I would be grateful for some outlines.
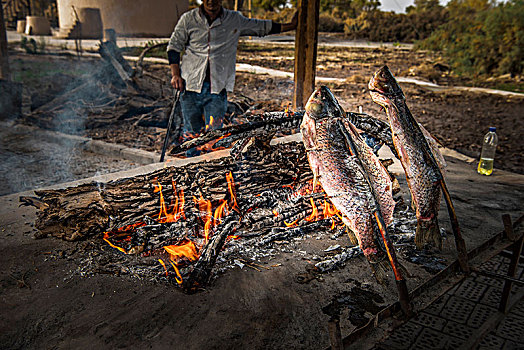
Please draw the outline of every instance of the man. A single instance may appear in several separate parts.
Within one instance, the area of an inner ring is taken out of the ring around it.
[[[171,83],[174,88],[183,92],[180,99],[184,122],[184,128],[186,133],[196,134],[202,131],[206,126],[210,128],[221,128],[227,107],[227,91],[232,92],[234,87],[236,55],[239,36],[265,36],[295,29],[297,25],[297,12],[290,23],[281,24],[272,21],[246,18],[241,13],[222,8],[222,0],[203,0],[201,6],[183,14],[179,20],[170,39],[167,49],[172,78]],[[180,54],[183,50],[184,54],[180,66]]]

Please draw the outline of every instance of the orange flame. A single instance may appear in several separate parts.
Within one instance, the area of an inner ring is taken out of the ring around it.
[[[164,246],[163,248],[169,253],[170,257],[170,262],[174,269],[176,274],[175,278],[177,283],[181,284],[183,282],[182,277],[177,267],[179,261],[186,257],[189,261],[194,261],[198,259],[198,255],[196,246],[191,240],[186,243],[181,245],[176,245]]]
[[[116,249],[117,249],[125,254],[127,254],[126,250],[120,247],[115,245],[109,241],[109,232],[104,232],[104,235],[103,240],[107,242],[110,246]]]
[[[174,270],[176,274],[175,279],[176,281],[179,285],[183,283],[183,280],[178,268],[177,268],[176,264],[171,261],[170,262],[170,263],[174,269]]]
[[[285,221],[284,220],[284,224],[288,227],[292,227],[296,225],[299,220],[300,219],[296,219],[296,220],[290,223],[289,223]]]
[[[158,260],[163,267],[165,271],[166,277],[168,276],[168,272],[165,264],[163,260],[159,258]]]
[[[279,215],[279,213],[274,209],[273,208],[272,212],[277,218]]]
[[[204,233],[205,241],[207,242],[209,238],[209,234],[212,222],[213,217],[212,212],[212,205],[210,200],[207,200],[203,198],[202,194],[200,194],[200,198],[196,200],[196,197],[193,197],[194,202],[198,205],[198,208],[203,221],[204,221]]]
[[[226,210],[227,205],[227,201],[223,200],[222,200],[220,205],[216,208],[214,215],[214,224],[215,226],[221,223],[222,219],[223,216],[227,209]]]
[[[127,225],[119,228],[115,231],[108,231],[104,232],[103,240],[107,242],[110,246],[126,254],[127,254],[126,250],[125,249],[118,246],[109,241],[110,235],[111,233],[112,238],[114,238],[122,240],[129,240],[130,238],[130,234],[125,232],[136,230],[136,228],[141,227],[147,225],[143,222],[138,222],[136,223]]]
[[[334,215],[335,216],[339,217],[342,221],[342,218],[339,211],[334,205],[330,205],[330,202],[324,200],[323,217],[326,218],[331,218],[332,222],[331,230],[335,229],[336,224],[334,219]]]
[[[165,208],[165,203],[162,191],[162,186],[159,181],[158,183],[153,186],[155,186],[154,193],[155,193],[159,192],[160,200],[160,209],[158,215],[158,219],[159,221],[162,217],[166,217],[167,215],[166,206]]]
[[[213,116],[210,116],[210,120],[209,125],[208,123],[205,127],[205,131],[208,131],[208,129],[213,127],[214,120]]]
[[[312,211],[310,216],[305,219],[306,221],[310,222],[318,219],[318,211],[313,199],[314,198],[310,198],[310,202],[312,207]]]
[[[235,189],[235,185],[233,176],[231,172],[230,171],[227,175],[226,173],[226,178],[228,185],[228,189],[231,196],[231,209],[235,211],[240,214],[240,209],[238,208],[236,194]]]
[[[195,261],[198,257],[197,249],[195,245],[191,240],[186,243],[181,245],[171,245],[162,247],[170,254],[170,259],[176,263],[184,257],[191,261]]]
[[[160,202],[160,208],[157,221],[160,223],[165,223],[176,222],[180,219],[185,217],[184,209],[185,201],[183,189],[181,189],[179,194],[177,191],[175,182],[171,179],[173,192],[175,200],[172,211],[168,212],[165,201],[162,191],[162,186],[159,182],[155,185],[154,193],[159,192]]]

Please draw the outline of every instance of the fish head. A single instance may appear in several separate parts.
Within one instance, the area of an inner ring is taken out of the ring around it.
[[[378,103],[382,105],[387,101],[392,101],[405,100],[405,97],[401,89],[396,80],[387,66],[383,66],[383,67],[376,71],[368,83],[368,87],[370,91],[373,100]]]
[[[324,86],[321,86],[314,91],[310,97],[305,107],[306,112],[312,119],[316,120],[320,120],[328,118],[333,118],[345,116],[345,113],[335,97],[328,87]]]

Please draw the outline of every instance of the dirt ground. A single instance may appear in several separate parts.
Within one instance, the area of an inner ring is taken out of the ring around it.
[[[85,277],[78,273],[81,263],[76,257],[84,251],[94,249],[91,241],[67,242],[52,238],[34,239],[35,209],[26,207],[20,208],[17,194],[0,197],[0,320],[0,349],[81,348],[106,348],[263,349],[318,349],[328,347],[327,316],[320,310],[336,296],[346,294],[357,288],[381,298],[365,301],[368,318],[377,306],[387,305],[397,299],[394,284],[384,288],[375,283],[363,258],[353,259],[345,268],[302,283],[298,277],[306,273],[310,263],[297,254],[283,253],[272,261],[260,261],[267,269],[235,268],[221,275],[203,292],[187,295],[172,285],[146,281],[137,276],[116,276],[102,273]],[[523,148],[520,138],[523,128],[524,99],[460,92],[433,92],[408,84],[402,84],[412,111],[416,118],[446,146],[472,156],[478,155],[481,139],[489,126],[496,126],[501,140],[495,164],[496,168],[524,174]],[[500,216],[507,212],[515,219],[522,214],[524,199],[523,176],[496,170],[491,177],[479,176],[474,166],[448,157],[447,179],[468,248],[472,248],[501,230]],[[329,85],[347,110],[356,111],[360,105],[365,112],[375,116],[385,116],[371,100],[366,89],[367,81],[375,69],[386,62],[396,75],[436,58],[409,51],[389,49],[332,50],[339,57],[331,63],[325,58],[330,54],[319,52],[319,64],[327,68],[318,71],[319,76],[348,77],[347,82]],[[287,106],[292,96],[292,84],[289,80],[239,73],[233,97],[248,96],[256,102],[259,110],[281,110]],[[86,129],[83,135],[151,150],[161,149],[162,128],[140,127],[123,122],[106,129]],[[238,61],[289,70],[290,60],[261,59],[264,49],[240,54]],[[313,236],[292,247],[296,251],[322,251],[332,244],[331,240],[317,240]],[[403,260],[413,276],[407,281],[410,289],[428,279],[429,273]],[[440,256],[447,264],[456,257],[452,237],[448,235]],[[341,318],[342,334],[346,335],[355,328],[351,315],[352,310],[346,309]],[[439,215],[442,227],[451,232],[446,210],[443,204]],[[29,91],[38,93],[45,83],[53,85],[53,78],[36,81]],[[77,65],[76,58],[59,59],[63,69]],[[20,65],[26,67],[34,58],[20,54]],[[273,56],[289,57],[289,48],[277,53]],[[453,79],[442,72],[442,84]],[[457,80],[461,85],[468,81]]]
[[[494,167],[524,174],[524,146],[521,141],[521,136],[524,129],[524,97],[507,97],[482,93],[449,90],[437,92],[411,84],[401,83],[409,107],[415,118],[429,130],[444,146],[455,150],[474,158],[479,157],[484,135],[490,126],[496,126],[499,139],[499,143]],[[494,82],[480,81],[455,76],[437,64],[445,66],[445,62],[440,58],[428,52],[421,52],[403,49],[385,48],[372,49],[354,48],[320,48],[318,56],[317,76],[343,78],[347,82],[327,84],[347,111],[358,111],[358,106],[362,106],[364,112],[376,117],[386,119],[385,113],[371,100],[367,87],[367,83],[374,72],[383,65],[387,65],[396,76],[411,77],[445,86],[488,86],[494,88],[498,87]],[[237,77],[235,92],[249,96],[256,100],[271,101],[272,108],[277,108],[278,101],[283,105],[289,104],[293,94],[293,83],[284,79],[274,78],[265,79],[252,74],[240,73]],[[264,47],[253,47],[240,54],[238,62],[255,64],[270,68],[292,71],[293,60],[278,60],[276,55],[269,49]],[[281,56],[292,57],[292,51],[282,49]]]
[[[66,242],[54,238],[34,239],[35,209],[27,207],[18,208],[18,195],[0,197],[0,263],[3,267],[0,272],[0,348],[10,349],[73,348],[114,348],[255,349],[322,349],[328,346],[327,319],[321,309],[338,296],[352,296],[355,289],[360,291],[359,296],[368,295],[367,300],[357,299],[359,309],[368,310],[363,314],[367,319],[379,308],[395,301],[396,293],[393,280],[389,286],[380,286],[374,280],[363,257],[352,259],[345,268],[304,281],[310,262],[302,258],[300,251],[319,254],[335,242],[329,238],[318,240],[314,236],[289,245],[289,252],[283,252],[270,261],[257,262],[266,268],[233,268],[220,275],[205,291],[190,295],[184,294],[174,285],[150,282],[129,274],[121,276],[103,273],[87,276],[77,273],[82,267],[80,256],[85,252],[92,252],[98,244],[90,241]],[[524,183],[521,176],[500,171],[489,177],[477,175],[472,166],[448,157],[447,178],[467,245],[471,249],[502,229],[500,214],[509,213],[515,219],[521,214],[524,197]],[[410,290],[428,278],[429,274],[402,257],[402,262],[411,273],[408,283]],[[345,308],[341,317],[342,335],[346,335],[355,328],[355,309]],[[456,258],[452,235],[447,235],[442,253],[437,253],[446,264]],[[444,204],[439,215],[442,227],[450,231]],[[112,248],[106,245],[99,254]]]
[[[450,89],[436,92],[413,84],[401,83],[406,96],[408,105],[416,119],[422,124],[445,146],[474,158],[479,157],[483,136],[491,125],[497,127],[499,143],[495,160],[495,168],[524,174],[524,146],[520,139],[524,125],[524,98]],[[386,119],[385,113],[371,99],[367,89],[367,83],[374,71],[386,63],[396,76],[415,78],[419,80],[437,83],[442,86],[480,86],[496,88],[518,81],[509,77],[481,81],[456,76],[450,73],[444,61],[431,53],[398,48],[356,48],[320,47],[318,55],[317,76],[343,78],[347,80],[342,83],[327,83],[346,110],[357,112],[360,105],[364,112],[376,117]],[[20,80],[28,82],[27,89],[33,110],[54,96],[75,86],[85,73],[96,69],[96,60],[92,58],[78,60],[72,57],[42,56],[20,54],[14,56],[14,67]],[[58,119],[52,128],[67,132],[73,132],[97,139],[152,151],[161,151],[165,129],[157,126],[142,126],[124,119],[108,126],[101,126],[87,117],[76,131],[67,129]],[[228,96],[230,101],[250,99],[254,106],[255,112],[280,111],[289,106],[293,95],[293,82],[288,79],[238,72],[236,80],[235,91]],[[249,44],[240,44],[238,62],[293,72],[293,52],[291,46],[271,44]],[[162,79],[156,83],[163,88],[161,94],[169,94],[168,82],[169,72],[166,65],[146,64],[145,70]],[[31,73],[35,66],[39,72],[36,78]],[[167,114],[162,113],[157,119],[167,118]],[[48,66],[55,61],[54,69]]]

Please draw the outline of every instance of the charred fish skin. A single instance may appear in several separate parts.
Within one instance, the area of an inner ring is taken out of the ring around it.
[[[388,67],[384,66],[375,73],[368,84],[371,94],[372,100],[384,108],[389,120],[394,144],[405,172],[413,203],[416,208],[417,226],[415,237],[416,246],[420,249],[427,243],[431,243],[440,248],[442,247],[442,239],[438,224],[438,213],[441,199],[440,184],[443,179],[439,166],[431,155],[432,151],[422,131],[409,110],[403,93]]]
[[[373,152],[364,142],[353,127],[345,130],[344,119],[345,113],[327,87],[321,87],[314,92],[306,105],[306,110],[301,126],[301,130],[305,147],[308,154],[308,159],[315,178],[320,179],[320,183],[335,207],[341,211],[345,219],[346,225],[355,233],[359,244],[365,256],[370,263],[378,280],[383,282],[389,265],[383,246],[378,238],[377,227],[372,214],[377,210],[377,204],[372,189],[367,181],[368,177],[362,163],[367,163],[367,155],[374,156]],[[348,146],[346,132],[351,137],[356,148],[366,150],[366,158],[361,162]],[[384,168],[385,175],[383,181],[391,181]],[[390,200],[394,204],[390,190]],[[387,216],[390,221],[389,211]],[[385,185],[390,187],[390,183]]]

